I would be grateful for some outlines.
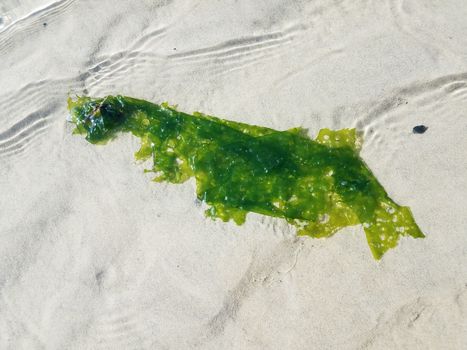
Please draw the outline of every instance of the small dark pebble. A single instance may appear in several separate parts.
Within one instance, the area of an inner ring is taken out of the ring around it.
[[[173,50],[176,50],[176,48],[173,48]]]
[[[96,280],[99,285],[101,284],[104,276],[104,271],[100,271],[95,274],[95,276]]]
[[[418,125],[414,127],[413,128],[413,133],[416,134],[421,134],[425,133],[425,132],[428,128],[427,126],[423,125]]]
[[[44,21],[43,26],[46,27],[47,25],[46,21],[45,23]]]

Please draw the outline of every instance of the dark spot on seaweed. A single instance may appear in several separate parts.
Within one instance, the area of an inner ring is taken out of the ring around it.
[[[416,134],[421,134],[425,133],[428,128],[427,126],[423,125],[418,125],[414,127],[413,128],[413,133]]]

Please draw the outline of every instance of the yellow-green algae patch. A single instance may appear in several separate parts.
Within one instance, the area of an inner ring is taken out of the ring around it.
[[[316,237],[329,237],[341,228],[362,223],[371,250],[375,259],[380,259],[387,250],[396,246],[400,236],[425,237],[414,220],[408,207],[400,206],[390,199],[385,191],[359,156],[360,140],[354,129],[331,130],[322,128],[315,140],[309,138],[303,128],[298,128],[282,131],[225,120],[199,113],[186,114],[165,103],[160,105],[128,97],[118,96],[110,96],[103,98],[77,97],[74,101],[69,98],[69,108],[76,127],[75,132],[86,135],[88,141],[95,144],[105,143],[119,132],[130,132],[141,139],[141,149],[134,155],[138,160],[153,159],[154,180],[181,183],[192,177],[196,179],[198,199],[208,203],[207,216],[225,221],[232,220],[242,225],[248,212],[252,212],[282,218],[297,228],[298,234]]]

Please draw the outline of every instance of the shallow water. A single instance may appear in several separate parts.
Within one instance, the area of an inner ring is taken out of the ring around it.
[[[189,348],[300,349],[319,348],[464,348],[467,310],[467,176],[467,8],[459,1],[287,1],[226,1],[222,2],[184,1],[33,1],[5,0],[0,5],[0,236],[0,349]],[[95,147],[72,135],[65,104],[69,93],[97,96],[123,94],[158,102],[169,101],[185,111],[197,110],[228,119],[280,129],[302,126],[313,136],[322,128],[356,127],[364,133],[362,157],[395,201],[410,207],[426,238],[422,240],[404,239],[377,264],[370,256],[361,227],[346,228],[327,240],[296,238],[294,229],[277,220],[250,214],[244,227],[207,220],[195,199],[193,182],[177,186],[151,183],[143,171],[145,164],[134,164],[133,155],[139,142],[126,134],[105,147]],[[414,125],[428,125],[426,133],[413,134]]]

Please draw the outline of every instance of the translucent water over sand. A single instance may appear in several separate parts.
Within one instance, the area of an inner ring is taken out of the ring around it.
[[[414,348],[461,349],[466,347],[467,281],[467,218],[464,207],[467,200],[467,118],[467,8],[461,0],[437,1],[237,1],[212,2],[200,1],[5,1],[0,6],[0,277],[0,349],[188,348],[207,349]],[[139,141],[129,135],[116,139],[110,147],[83,147],[83,139],[72,136],[66,103],[69,94],[100,96],[122,94],[152,101],[177,103],[181,111],[201,111],[236,121],[283,130],[302,125],[313,137],[321,129],[361,129],[365,142],[360,154],[393,200],[410,207],[426,239],[403,239],[377,263],[368,252],[361,227],[345,228],[328,240],[296,237],[295,230],[279,220],[252,214],[243,226],[206,220],[198,202],[193,200],[194,183],[155,186],[143,172],[146,164],[134,164],[133,153],[139,149]],[[412,133],[417,124],[429,127],[423,134]]]

